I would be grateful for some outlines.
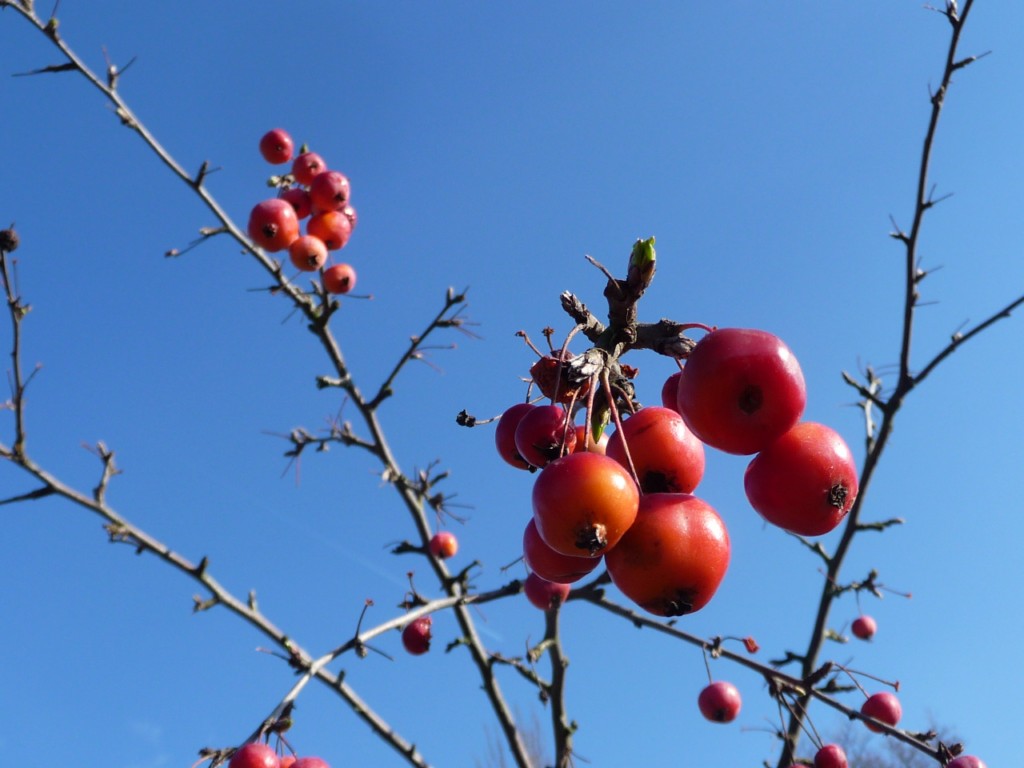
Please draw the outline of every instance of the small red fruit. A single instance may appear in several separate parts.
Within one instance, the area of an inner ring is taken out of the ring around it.
[[[650,406],[641,409],[622,422],[622,429],[611,436],[605,453],[628,469],[631,457],[641,488],[644,493],[691,493],[699,483],[705,470],[705,457],[703,444],[688,428],[682,418],[676,411],[663,407]],[[627,447],[629,451],[629,459],[626,455]]]
[[[249,742],[240,747],[231,758],[228,764],[229,768],[279,768],[280,760],[277,754],[268,744],[260,742]]]
[[[295,755],[285,755],[280,758],[280,768],[293,768],[294,765],[297,759]]]
[[[292,764],[292,768],[329,768],[329,763],[318,757],[300,757]]]
[[[846,754],[842,747],[836,744],[829,744],[820,748],[816,754],[814,760],[814,768],[848,768],[848,762]]]
[[[299,236],[288,248],[291,262],[297,268],[303,271],[316,271],[322,268],[328,257],[328,251],[323,241],[312,235]]]
[[[543,540],[538,533],[535,521],[531,518],[525,529],[523,539],[523,559],[530,571],[547,581],[563,584],[573,583],[594,571],[601,562],[601,558],[582,557],[562,554],[552,549]]]
[[[312,210],[312,206],[308,191],[300,187],[291,187],[280,193],[280,199],[284,200],[291,204],[295,212],[298,219],[304,219],[310,215]]]
[[[802,422],[791,429],[766,448],[751,461],[745,473],[744,484],[748,499],[755,510],[769,522],[793,533],[808,536],[822,535],[836,528],[854,504],[858,491],[857,468],[850,450],[840,435],[826,426],[812,422]]]
[[[593,452],[579,452],[567,455],[550,463],[541,471],[534,484],[532,495],[534,517],[539,535],[549,547],[565,555],[597,557],[613,549],[636,519],[639,502],[639,492],[628,472],[612,459]]]
[[[697,611],[708,603],[724,578],[730,559],[730,542],[725,524],[713,508],[701,499],[687,494],[645,494],[641,498],[635,521],[619,543],[605,555],[606,566],[614,584],[631,600],[650,613],[660,616],[677,616]]]
[[[273,129],[265,134],[260,140],[259,145],[260,153],[267,162],[273,164],[282,164],[291,160],[294,147],[293,141],[289,134],[282,129]]]
[[[858,638],[864,640],[869,640],[877,633],[877,623],[872,617],[865,615],[860,615],[852,622],[851,629],[852,633]]]
[[[251,211],[247,228],[250,238],[260,247],[269,252],[275,252],[287,249],[299,235],[299,224],[294,208],[287,202],[278,198],[272,198],[258,203]]]
[[[296,181],[301,185],[309,186],[315,177],[319,174],[327,170],[326,164],[321,156],[313,152],[306,152],[298,156],[293,163],[292,168],[292,173]]]
[[[861,713],[865,715],[876,719],[891,726],[895,726],[902,717],[902,708],[898,699],[892,692],[881,692],[872,695],[865,701],[861,708]],[[882,732],[881,728],[870,722],[865,721],[867,729],[877,732]]]
[[[722,328],[711,332],[699,341],[687,359],[679,381],[677,405],[688,426],[705,443],[731,454],[752,454],[761,450],[792,427],[802,415],[806,400],[806,389],[802,372],[795,356],[779,338],[767,332],[753,329]]]
[[[531,465],[518,452],[515,442],[515,437],[519,424],[525,415],[531,411],[535,406],[529,403],[519,403],[508,408],[499,419],[495,432],[495,441],[498,452],[504,461],[514,467],[521,469],[531,469]]]
[[[316,175],[310,183],[309,192],[313,207],[319,211],[340,210],[347,205],[350,194],[350,183],[347,177],[339,171],[327,170]]]
[[[356,286],[356,273],[353,267],[345,263],[339,263],[325,269],[322,276],[323,286],[326,291],[333,294],[344,294],[349,292]]]
[[[405,648],[411,655],[421,655],[429,652],[431,636],[432,617],[428,615],[416,619],[406,625],[402,632],[402,641]]]
[[[326,211],[312,215],[306,225],[307,233],[319,237],[325,244],[329,250],[338,250],[344,247],[348,241],[352,230],[350,221],[341,211]]]
[[[947,768],[987,768],[987,765],[978,757],[967,755],[961,755],[948,763]]]
[[[449,531],[441,531],[434,534],[429,543],[430,552],[436,557],[442,559],[447,559],[452,557],[458,552],[458,541],[455,535]]]
[[[534,573],[530,573],[524,583],[524,593],[532,605],[542,610],[549,610],[565,602],[571,589],[569,585],[546,581]]]
[[[668,377],[662,387],[661,396],[662,405],[678,413],[678,395],[679,381],[682,376],[682,371],[677,371]]]
[[[741,707],[741,696],[733,684],[722,681],[717,681],[704,688],[700,693],[698,699],[698,707],[705,718],[712,722],[727,723],[732,721],[737,717]]]
[[[517,452],[531,465],[539,468],[573,450],[576,442],[576,433],[567,413],[562,407],[555,405],[537,406],[523,415],[516,430],[515,441]]]
[[[576,425],[575,430],[576,442],[573,451],[588,451],[606,455],[609,438],[609,432],[605,429],[600,437],[595,443],[591,435],[588,445],[588,428],[584,425]]]

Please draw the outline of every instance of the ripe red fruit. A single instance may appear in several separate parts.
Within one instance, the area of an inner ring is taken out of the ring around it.
[[[327,169],[326,164],[321,156],[312,152],[306,152],[298,156],[293,163],[292,168],[292,174],[297,182],[302,185],[309,186],[315,177]]]
[[[326,263],[328,256],[327,248],[323,241],[312,235],[299,236],[288,248],[291,262],[297,268],[303,271],[317,271]]]
[[[577,401],[589,391],[589,381],[575,382],[570,381],[570,370],[565,363],[573,357],[567,350],[564,354],[560,352],[542,357],[533,364],[530,369],[531,376],[538,388],[545,397],[559,403],[568,403]]]
[[[300,757],[292,764],[292,768],[329,768],[329,763],[318,757]]]
[[[298,219],[303,219],[309,216],[312,210],[312,205],[308,191],[300,187],[291,187],[280,193],[280,199],[284,200],[291,204],[295,212]]]
[[[538,532],[546,544],[556,551],[568,555],[596,557],[613,549],[636,519],[639,502],[639,492],[628,472],[612,459],[593,452],[581,452],[567,455],[550,463],[540,473],[535,482],[532,495],[534,518]]]
[[[948,763],[946,768],[987,768],[987,765],[978,757],[967,755],[961,755]]]
[[[650,613],[661,616],[677,616],[697,611],[709,602],[723,579],[728,567],[731,549],[726,525],[713,508],[701,499],[687,494],[644,494],[635,521],[619,543],[605,555],[606,566],[614,584],[631,600]]]
[[[808,536],[822,535],[837,527],[852,506],[858,491],[857,469],[851,452],[842,437],[826,426],[812,422],[803,422],[794,427],[766,448],[750,462],[745,474],[744,483],[747,496],[753,508],[768,521],[793,533]]]
[[[327,268],[323,273],[322,278],[323,286],[326,291],[333,294],[344,294],[349,292],[356,286],[356,273],[353,267],[345,263],[339,263]]]
[[[846,754],[842,747],[836,744],[829,744],[820,748],[816,754],[814,760],[814,768],[848,768],[848,762]]]
[[[495,432],[495,441],[498,452],[504,461],[514,467],[521,469],[530,469],[531,465],[518,452],[515,442],[515,437],[518,426],[523,417],[536,406],[529,403],[519,403],[507,409],[499,419]]]
[[[561,584],[547,581],[534,573],[530,573],[524,583],[524,593],[531,604],[542,610],[549,610],[562,603],[566,600],[571,588],[568,584]]]
[[[761,450],[792,427],[802,415],[806,400],[805,382],[798,362],[788,347],[777,337],[764,331],[752,329],[722,328],[711,332],[699,341],[688,358],[679,381],[677,405],[688,426],[705,443],[731,454],[752,454]]]
[[[458,552],[458,541],[455,535],[448,531],[441,531],[434,534],[429,543],[430,552],[436,557],[443,559],[447,559],[452,557]]]
[[[535,521],[531,518],[525,529],[523,539],[523,559],[530,571],[547,581],[563,584],[573,583],[594,571],[601,562],[601,558],[582,557],[562,554],[554,550],[544,542],[537,530]]]
[[[865,701],[861,708],[861,713],[892,726],[896,725],[902,717],[902,708],[898,698],[891,692],[881,692],[872,695]],[[867,729],[877,732],[881,732],[881,728],[870,722],[865,721]]]
[[[699,484],[705,469],[704,445],[687,427],[681,416],[675,410],[653,406],[643,408],[622,422],[622,429],[610,437],[606,454],[617,461],[628,470],[629,464],[625,450],[627,446],[643,493],[691,493]]]
[[[313,207],[319,211],[328,211],[341,210],[347,205],[350,194],[350,183],[347,177],[339,171],[327,170],[316,175],[312,180],[309,187],[309,192]]]
[[[345,215],[339,211],[325,211],[311,216],[306,226],[307,233],[318,237],[323,240],[329,250],[340,250],[347,243],[352,231],[351,223]]]
[[[858,638],[864,640],[869,640],[877,633],[877,623],[871,616],[863,615],[858,617],[852,622],[851,629],[852,633]]]
[[[609,440],[609,434],[607,430],[603,431],[600,438],[595,442],[591,438],[588,446],[588,428],[584,425],[576,425],[575,430],[576,443],[572,451],[590,451],[605,455],[607,451],[607,447]]]
[[[576,442],[576,433],[567,413],[562,407],[555,405],[535,406],[531,411],[525,413],[520,421],[515,434],[516,451],[531,465],[539,468],[573,450]]]
[[[661,400],[664,407],[672,410],[678,413],[678,394],[679,382],[682,376],[682,371],[677,371],[669,376],[663,385],[661,393]]]
[[[704,688],[700,693],[698,699],[698,707],[705,718],[713,722],[727,723],[732,721],[737,717],[741,707],[741,697],[735,686],[730,683],[722,681],[717,681]]]
[[[228,764],[229,768],[279,768],[280,762],[278,755],[268,744],[260,742],[249,742],[240,747],[231,758]]]
[[[259,143],[259,150],[264,159],[270,164],[282,164],[291,160],[294,147],[293,141],[289,134],[282,129],[274,129],[263,135]]]
[[[293,768],[294,765],[297,759],[295,755],[285,755],[280,758],[280,768]]]
[[[411,655],[421,655],[429,652],[431,636],[432,617],[428,615],[416,619],[406,625],[402,632],[402,641],[405,648]]]
[[[294,208],[287,202],[281,199],[273,198],[258,203],[251,211],[247,229],[250,238],[260,247],[269,252],[275,252],[287,249],[299,235],[299,224]]]

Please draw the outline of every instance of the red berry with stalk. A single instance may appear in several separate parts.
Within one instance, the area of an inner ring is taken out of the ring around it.
[[[308,191],[300,187],[291,187],[280,193],[280,199],[284,200],[292,205],[298,219],[305,219],[312,213],[312,206]]]
[[[324,760],[318,757],[300,757],[292,764],[292,768],[329,768],[329,764]]]
[[[322,277],[323,287],[328,293],[337,294],[345,294],[350,292],[356,285],[356,273],[353,267],[346,263],[340,263],[331,266],[324,270]]]
[[[846,754],[842,747],[836,744],[829,744],[820,748],[816,754],[814,760],[814,768],[848,768],[848,762]]]
[[[563,554],[554,550],[544,542],[537,530],[535,521],[531,518],[525,529],[523,539],[523,559],[530,571],[547,581],[562,584],[567,584],[575,582],[594,571],[601,562],[601,558],[583,557]]]
[[[877,633],[877,623],[871,616],[861,615],[856,618],[852,623],[851,628],[853,635],[862,640],[869,640]]]
[[[350,220],[341,211],[324,211],[311,216],[306,225],[307,234],[319,237],[325,244],[329,250],[339,250],[346,245],[350,237],[352,229]]]
[[[323,241],[312,235],[299,236],[288,248],[291,262],[297,268],[303,271],[316,271],[322,268],[328,259],[328,251]]]
[[[733,684],[723,681],[718,681],[710,684],[701,691],[698,698],[698,706],[703,716],[711,722],[727,723],[733,721],[738,715],[741,708],[741,698],[739,692]]]
[[[569,416],[561,406],[555,405],[536,406],[524,414],[516,428],[515,439],[516,450],[530,465],[540,468],[574,449],[576,441],[575,427],[569,421]]]
[[[550,610],[565,602],[571,589],[570,585],[550,582],[542,578],[535,573],[530,573],[524,583],[524,593],[531,604],[541,610]]]
[[[283,164],[291,160],[294,148],[294,143],[290,135],[282,129],[277,128],[267,132],[259,141],[259,150],[264,159],[270,164]]]
[[[326,164],[321,156],[313,152],[305,152],[297,157],[294,161],[292,167],[292,174],[298,183],[305,186],[309,186],[315,177],[319,174],[327,170]]]
[[[260,742],[249,742],[238,749],[229,761],[228,768],[279,768],[280,760],[277,754],[268,744]]]
[[[458,552],[458,541],[455,535],[449,531],[439,531],[433,535],[429,542],[429,551],[436,557],[442,559],[447,559],[452,557]]]
[[[521,456],[516,447],[515,437],[519,424],[526,414],[537,407],[529,403],[519,403],[508,408],[499,419],[495,432],[495,443],[499,454],[504,461],[514,467],[521,469],[531,469],[532,465]]]
[[[651,406],[642,408],[633,415],[622,421],[622,429],[611,436],[605,453],[629,470],[631,461],[643,493],[691,493],[702,479],[705,467],[704,445],[689,429],[677,411],[662,407]]]
[[[894,727],[902,717],[902,708],[898,698],[891,692],[879,692],[869,697],[861,707],[861,713]],[[881,728],[873,723],[865,721],[866,728],[876,732],[882,732]]]
[[[309,194],[314,209],[321,211],[333,211],[343,209],[348,203],[350,195],[350,183],[347,177],[339,171],[328,170],[320,173],[315,176],[309,186]]]
[[[294,208],[287,201],[277,198],[272,198],[259,203],[251,210],[247,230],[250,238],[260,247],[269,252],[277,252],[288,248],[299,236],[299,224]]]
[[[979,758],[975,756],[965,755],[961,755],[948,763],[946,768],[987,768],[987,765]]]
[[[405,648],[411,655],[421,655],[426,653],[430,650],[432,620],[431,616],[427,615],[418,618],[406,625],[402,632],[402,641]]]

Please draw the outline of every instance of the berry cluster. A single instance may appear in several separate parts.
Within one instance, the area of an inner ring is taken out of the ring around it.
[[[760,330],[712,328],[691,351],[682,370],[665,380],[661,406],[639,407],[624,415],[610,436],[574,422],[596,380],[578,381],[563,375],[570,362],[566,352],[544,355],[531,369],[532,380],[551,404],[517,403],[502,414],[494,434],[498,452],[508,464],[521,469],[540,470],[533,488],[533,515],[523,537],[524,560],[531,573],[526,595],[541,608],[551,603],[535,582],[569,585],[594,570],[602,558],[613,582],[629,599],[656,616],[676,616],[701,609],[711,599],[725,575],[730,557],[729,535],[720,516],[708,503],[693,495],[705,472],[705,445],[733,454],[755,455],[745,474],[745,489],[751,504],[767,521],[799,535],[821,535],[836,527],[852,506],[857,493],[857,471],[850,451],[840,436],[824,425],[800,421],[806,402],[805,382],[796,357],[779,338]]]
[[[276,165],[292,162],[290,173],[272,180],[279,190],[279,196],[259,202],[250,213],[247,231],[253,242],[268,252],[288,251],[291,262],[297,269],[308,272],[321,271],[322,289],[331,294],[346,294],[355,287],[356,272],[349,264],[340,263],[327,266],[330,251],[339,250],[346,245],[357,222],[357,214],[350,202],[350,184],[348,178],[339,171],[329,169],[321,156],[303,148],[293,160],[294,143],[289,134],[280,128],[266,133],[259,142],[260,153],[267,162]],[[306,219],[306,234],[301,234],[300,221]]]
[[[231,758],[228,764],[229,768],[329,768],[328,763],[319,757],[298,757],[293,755],[279,756],[271,746],[262,742],[249,742],[240,747]]]

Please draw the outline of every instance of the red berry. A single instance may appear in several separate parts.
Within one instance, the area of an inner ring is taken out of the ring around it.
[[[523,415],[516,429],[515,442],[517,452],[532,466],[543,467],[559,457],[572,451],[576,442],[576,434],[574,426],[569,422],[569,416],[563,408],[557,405],[544,405],[535,407]]]
[[[683,419],[676,411],[661,407],[644,407],[623,421],[621,432],[617,431],[609,440],[606,454],[628,469],[630,465],[626,453],[627,447],[643,493],[690,493],[697,487],[704,473],[705,459],[703,444],[687,427]]]
[[[327,169],[326,164],[321,156],[313,152],[306,152],[298,156],[293,163],[292,168],[292,174],[297,182],[302,185],[309,186],[315,177]]]
[[[805,382],[798,362],[788,347],[777,337],[764,331],[751,329],[722,328],[708,334],[700,340],[687,359],[679,381],[677,405],[688,426],[702,441],[725,452],[736,454],[752,454],[761,450],[796,424],[803,412],[806,400]]]
[[[329,763],[318,757],[300,757],[292,764],[292,768],[329,768]]]
[[[846,754],[842,747],[836,744],[829,744],[820,748],[816,754],[814,760],[814,768],[848,768],[848,762]]]
[[[547,581],[563,584],[573,583],[594,571],[601,562],[601,558],[582,557],[562,554],[554,550],[544,542],[537,530],[535,521],[531,518],[524,532],[523,541],[523,559],[530,571]]]
[[[605,556],[606,566],[614,584],[631,600],[650,613],[661,616],[677,616],[697,611],[710,601],[724,577],[730,560],[730,543],[725,524],[713,508],[701,499],[687,494],[645,494],[641,497],[635,521],[618,543]]]
[[[260,140],[259,145],[260,153],[269,164],[282,164],[291,160],[294,147],[293,141],[289,134],[282,129],[273,129],[265,134]]]
[[[430,540],[429,545],[430,552],[437,558],[446,559],[453,557],[458,551],[458,541],[455,535],[448,531],[440,531],[433,536]]]
[[[978,757],[967,755],[961,755],[948,763],[947,768],[987,768],[986,764]]]
[[[495,432],[495,441],[498,452],[504,461],[514,467],[521,469],[530,469],[531,465],[520,455],[516,447],[515,440],[516,431],[523,417],[536,407],[528,403],[519,403],[508,408],[499,419]]]
[[[303,271],[317,271],[326,263],[328,256],[327,248],[323,241],[313,235],[306,235],[298,238],[289,246],[289,256],[294,266]]]
[[[275,252],[287,249],[299,235],[299,224],[294,208],[287,202],[277,197],[259,203],[252,209],[248,224],[248,234],[254,242],[268,252]]]
[[[285,755],[280,758],[280,768],[293,768],[294,765],[297,759],[295,755]]]
[[[339,263],[325,269],[322,276],[323,286],[326,291],[333,294],[344,294],[349,292],[356,286],[356,273],[353,267],[345,263]]]
[[[350,237],[352,229],[349,219],[341,211],[325,211],[313,215],[307,223],[306,228],[308,234],[319,237],[325,244],[329,250],[338,250],[344,247]]]
[[[851,452],[842,437],[826,426],[812,422],[804,422],[795,426],[767,447],[750,462],[745,474],[744,483],[747,496],[753,508],[768,521],[788,531],[805,536],[823,535],[837,527],[852,506],[858,491],[857,469]]]
[[[682,376],[682,371],[677,371],[668,377],[662,387],[661,396],[662,405],[678,413],[678,395],[679,381]]]
[[[872,695],[865,701],[861,708],[861,713],[892,726],[896,725],[902,717],[902,710],[899,700],[892,692],[881,692]],[[881,728],[870,722],[865,722],[867,728],[876,732],[881,732]]]
[[[406,625],[402,632],[402,641],[405,648],[411,655],[421,655],[429,652],[431,636],[432,617],[428,615],[416,619]]]
[[[534,484],[532,495],[534,517],[539,535],[549,547],[565,555],[597,557],[613,549],[636,519],[639,502],[639,492],[628,472],[612,459],[593,452],[582,452],[567,455],[552,462],[541,471]]]
[[[280,193],[280,199],[284,200],[291,204],[295,212],[298,219],[304,219],[310,215],[312,210],[312,206],[308,191],[300,187],[291,187]]]
[[[741,697],[735,686],[727,682],[719,681],[710,684],[701,691],[698,698],[698,705],[701,712],[706,719],[713,722],[727,723],[732,721],[737,717],[741,707]]]
[[[549,610],[565,601],[571,589],[570,585],[546,581],[534,573],[530,573],[524,583],[524,593],[532,605],[542,610]]]
[[[347,205],[350,193],[350,184],[348,178],[343,174],[337,171],[327,170],[316,175],[310,183],[309,192],[313,207],[319,211],[328,211],[341,210]],[[351,226],[351,219],[348,220]]]
[[[275,751],[267,744],[260,742],[249,742],[238,749],[229,761],[229,768],[279,768],[281,762]]]
[[[877,623],[871,616],[863,615],[858,617],[852,622],[851,629],[852,633],[858,638],[864,640],[869,640],[877,633]]]

